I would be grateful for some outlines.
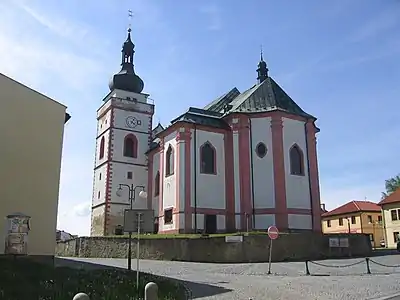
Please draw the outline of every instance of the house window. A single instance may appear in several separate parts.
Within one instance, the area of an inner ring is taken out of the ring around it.
[[[391,210],[391,217],[392,221],[397,221],[398,219],[398,215],[397,210]]]
[[[378,222],[381,223],[382,223],[382,216],[378,216]]]
[[[103,179],[102,178],[102,174],[100,172],[99,176],[99,180]]]
[[[166,153],[166,159],[165,172],[166,176],[169,176],[174,174],[174,153],[173,149],[170,144],[169,146]]]
[[[100,191],[98,191],[98,200],[100,197]]]
[[[208,142],[207,142],[200,147],[200,172],[204,174],[216,174],[216,151],[214,147]]]
[[[172,224],[173,222],[173,210],[172,208],[170,209],[164,210],[164,224]]]
[[[397,243],[399,240],[399,232],[393,232],[394,243]]]
[[[327,220],[327,227],[331,227],[331,220]]]
[[[339,218],[339,226],[343,226],[343,218]]]
[[[373,219],[371,215],[368,215],[368,221],[369,223],[373,223]]]
[[[160,190],[160,174],[158,171],[157,173],[154,180],[154,196],[159,196]]]
[[[105,145],[105,140],[104,136],[101,138],[100,145],[99,159],[102,159],[104,157]]]
[[[256,154],[261,158],[263,158],[267,153],[267,148],[265,144],[261,142],[257,144],[256,149]]]
[[[289,152],[290,160],[290,171],[292,175],[296,175],[300,176],[304,175],[304,162],[302,150],[300,149],[298,145],[295,144],[290,150]]]
[[[138,142],[136,137],[132,134],[129,134],[125,137],[124,142],[124,148],[123,153],[125,157],[128,157],[137,158],[137,152]]]
[[[352,224],[356,224],[356,217],[354,216],[351,217],[351,222]]]
[[[133,173],[129,171],[128,173],[127,171],[127,179],[132,179],[133,177]]]

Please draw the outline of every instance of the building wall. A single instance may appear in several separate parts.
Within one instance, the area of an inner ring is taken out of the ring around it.
[[[192,131],[191,149],[195,149],[195,143],[197,149],[196,154],[192,151],[191,155],[192,165],[191,173],[192,183],[192,188],[191,205],[195,207],[195,196],[197,199],[197,208],[218,209],[225,209],[226,205],[225,192],[225,167],[224,144],[224,134],[212,132],[197,129]],[[200,166],[200,149],[207,141],[216,149],[216,174],[202,174]],[[195,178],[197,182],[196,187],[196,190],[194,182]]]
[[[57,215],[62,148],[66,107],[10,79],[0,74],[0,134],[2,142],[0,149],[0,157],[1,161],[0,176],[3,185],[0,191],[0,214],[4,220],[7,215],[18,212],[31,216],[31,229],[29,233],[28,252],[33,255],[55,255]],[[0,253],[4,253],[5,223],[3,220],[0,224]]]
[[[174,230],[179,228],[179,212],[176,200],[177,181],[176,181],[179,159],[178,161],[179,156],[177,154],[177,146],[176,139],[177,133],[178,132],[174,131],[162,139],[162,154],[163,159],[160,159],[160,170],[163,170],[160,175],[162,187],[160,191],[162,198],[160,198],[160,205],[161,207],[159,217],[159,231],[169,231]],[[173,174],[170,175],[166,175],[166,164],[167,152],[170,146],[173,151]],[[164,215],[166,210],[171,209],[173,210],[173,221],[169,224],[165,224]]]
[[[261,118],[251,118],[251,133],[252,131],[251,140],[251,156],[252,160],[251,165],[252,171],[254,195],[253,203],[255,209],[259,209],[261,210],[275,208],[275,197],[274,174],[273,143],[272,139],[271,118],[269,117],[265,117]],[[272,214],[265,214],[261,213],[255,215],[254,222],[254,229],[263,229],[267,228],[271,225],[275,224],[275,216]],[[256,150],[259,143],[265,144],[267,148],[267,154],[263,157],[259,157]]]
[[[350,233],[360,233],[369,234],[371,237],[372,245],[375,247],[379,247],[382,240],[384,240],[384,228],[382,222],[382,220],[378,217],[382,217],[382,214],[378,212],[361,212],[355,213],[337,216],[328,217],[324,217],[322,221],[322,225],[323,233],[327,234],[338,233],[349,233],[349,222],[350,224]],[[343,224],[341,227],[339,224],[339,219],[343,217]],[[352,217],[355,217],[355,224],[352,223]],[[369,215],[372,219],[372,223],[370,223]],[[328,220],[330,220],[330,227],[328,227]]]
[[[385,224],[385,238],[387,245],[387,247],[391,248],[395,248],[397,245],[394,235],[400,234],[400,214],[398,210],[400,210],[400,203],[394,203],[392,204],[387,204],[382,207],[382,211]],[[391,215],[391,211],[393,210],[397,210],[398,220],[393,221]]]

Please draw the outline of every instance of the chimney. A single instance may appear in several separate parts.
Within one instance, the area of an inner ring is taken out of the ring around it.
[[[321,209],[324,211],[326,211],[326,207],[324,203],[321,203]]]

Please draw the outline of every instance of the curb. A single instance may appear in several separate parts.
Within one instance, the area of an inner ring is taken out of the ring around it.
[[[394,294],[378,298],[374,298],[373,300],[389,300],[394,299],[392,300],[399,299],[400,299],[400,293],[395,293],[397,294]]]

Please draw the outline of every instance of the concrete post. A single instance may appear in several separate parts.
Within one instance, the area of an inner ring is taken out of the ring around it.
[[[158,288],[157,284],[153,282],[150,282],[146,284],[145,289],[145,293],[144,299],[147,300],[158,300]]]
[[[73,298],[73,300],[90,300],[89,296],[87,294],[83,293],[80,293],[76,294]]]

